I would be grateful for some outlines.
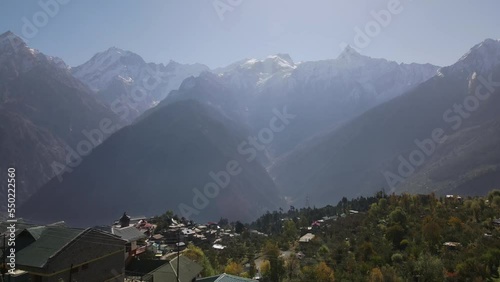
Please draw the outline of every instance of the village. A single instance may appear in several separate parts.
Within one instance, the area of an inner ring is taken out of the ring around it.
[[[161,226],[154,222],[159,220],[142,216],[130,216],[125,213],[110,226],[97,226],[85,229],[72,228],[61,222],[45,225],[30,224],[19,220],[16,229],[16,249],[17,257],[15,273],[2,273],[3,281],[16,282],[34,281],[38,282],[67,281],[119,281],[132,282],[185,281],[243,281],[259,281],[261,277],[259,267],[266,256],[257,256],[254,262],[257,267],[255,276],[250,279],[224,273],[213,277],[201,278],[202,266],[184,255],[189,244],[205,249],[210,248],[217,252],[226,249],[225,242],[240,235],[244,227],[239,221],[235,228],[222,229],[217,222],[199,224],[173,216],[165,220]],[[297,242],[301,244],[308,244],[327,222],[337,220],[338,215],[315,220],[310,227],[303,228]],[[296,253],[287,251],[280,253],[282,257],[293,256],[301,259],[306,256],[300,251]],[[253,235],[265,238],[267,235],[256,230],[245,230]],[[5,238],[8,227],[8,223],[1,223],[0,230]],[[247,271],[252,266],[248,263],[244,266]],[[357,211],[351,210],[349,214],[357,214]],[[6,246],[2,245],[1,250]]]
[[[303,281],[303,277],[325,274],[329,281],[333,281],[333,269],[337,269],[335,275],[343,275],[344,260],[352,258],[354,254],[361,260],[374,259],[375,248],[379,252],[386,251],[390,259],[397,261],[409,243],[398,226],[405,226],[408,220],[425,222],[433,206],[439,203],[441,209],[451,213],[476,208],[468,203],[478,200],[469,198],[465,201],[459,196],[447,195],[438,199],[431,196],[380,196],[341,201],[336,207],[291,209],[286,212],[280,210],[265,214],[250,225],[221,218],[218,222],[197,223],[177,216],[170,212],[150,218],[143,216],[130,216],[124,213],[111,225],[88,228],[72,228],[63,221],[45,225],[31,224],[20,219],[16,222],[15,239],[16,267],[14,272],[6,272],[4,267],[0,281],[17,282],[106,281],[141,282],[198,281],[206,282],[271,281]],[[425,226],[422,237],[436,244],[428,246],[444,256],[459,254],[466,244],[470,234],[457,234],[439,238],[432,237],[432,230]],[[494,217],[487,228],[476,226],[473,232],[481,235],[478,240],[489,242],[498,236],[500,228],[500,218]],[[2,221],[0,228],[2,259],[6,261],[10,223]],[[364,228],[362,223],[368,221],[380,226],[390,226],[384,231]],[[450,229],[463,227],[458,218],[452,218],[448,224]],[[402,210],[410,198],[417,204]],[[484,205],[491,205],[490,199],[484,199]],[[383,246],[372,245],[370,241],[378,242]],[[380,234],[370,238],[367,234]],[[482,216],[494,216],[488,214],[484,212]],[[308,268],[310,264],[316,268]]]

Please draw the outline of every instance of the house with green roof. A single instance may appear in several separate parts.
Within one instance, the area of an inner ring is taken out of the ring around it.
[[[39,282],[82,281],[124,281],[124,259],[126,241],[121,239],[117,236],[92,228],[85,229],[71,228],[59,225],[48,225],[46,226],[27,226],[19,232],[16,238],[16,268],[27,272],[30,277],[30,281]]]
[[[258,282],[258,280],[250,279],[236,276],[224,273],[224,274],[213,276],[211,277],[201,278],[195,281],[200,282],[243,282],[254,281]]]
[[[177,256],[169,261],[157,260],[134,260],[126,267],[126,278],[129,280],[155,282],[176,282],[178,273],[180,282],[195,282],[203,269],[203,267],[197,263],[186,257],[181,255],[177,260]],[[180,272],[176,272],[178,268]]]

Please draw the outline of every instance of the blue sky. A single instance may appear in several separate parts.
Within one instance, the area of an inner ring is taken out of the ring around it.
[[[29,45],[49,55],[59,56],[72,66],[83,63],[96,53],[113,46],[136,52],[147,61],[167,63],[171,59],[184,63],[203,63],[213,68],[225,65],[244,58],[261,58],[278,53],[289,53],[295,61],[303,61],[336,58],[340,52],[340,43],[345,42],[354,46],[355,26],[363,30],[373,18],[372,11],[388,10],[388,5],[392,0],[314,0],[152,0],[146,1],[116,0],[63,0],[70,2],[59,5],[59,12],[49,15],[46,25],[40,27],[37,32],[27,33]],[[500,38],[500,1],[494,0],[475,1],[455,0],[400,0],[399,13],[391,15],[391,21],[371,38],[369,44],[359,49],[362,54],[403,62],[433,63],[442,66],[452,64],[474,45],[487,38]],[[24,19],[35,24],[34,16],[39,15],[38,23],[43,23],[42,8],[39,2],[46,3],[58,0],[21,1],[17,0],[1,0],[0,5],[0,33],[9,30],[23,36]],[[214,4],[219,4],[220,9],[230,7],[220,19]]]

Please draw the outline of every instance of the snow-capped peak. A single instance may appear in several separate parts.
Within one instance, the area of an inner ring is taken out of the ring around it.
[[[35,49],[30,47],[24,42],[22,38],[11,32],[8,31],[0,35],[0,64],[5,64],[10,63],[12,73],[23,73],[32,69],[35,65],[48,63],[65,70],[69,70],[67,66],[61,58],[47,56]]]
[[[500,49],[500,39],[494,40],[496,39],[487,39],[482,42],[476,45],[469,50],[459,61],[465,61],[470,60],[471,57],[476,57],[478,56],[482,58],[490,59],[493,57],[497,56]]]
[[[264,59],[261,60],[253,58],[251,59],[245,59],[234,63],[226,67],[215,69],[213,73],[224,74],[234,72],[242,72],[240,71],[248,72],[248,71],[265,74],[273,74],[279,72],[286,71],[290,71],[296,68],[296,65],[288,54],[277,54],[268,56]]]
[[[245,59],[234,63],[224,68],[215,69],[213,72],[217,74],[230,84],[239,88],[245,88],[249,87],[251,88],[263,85],[271,81],[283,81],[283,79],[291,75],[291,74],[297,67],[290,56],[287,54],[277,54],[268,56],[264,59]]]
[[[494,67],[500,65],[500,39],[487,39],[473,47],[454,64],[439,70],[440,75],[455,74],[460,75],[471,76],[475,72],[479,74],[489,73]]]
[[[103,64],[103,68],[104,67],[117,63],[119,61],[120,64],[127,65],[139,65],[146,64],[142,57],[132,52],[128,51],[116,47],[112,47],[107,50],[103,52],[96,54],[90,62]]]
[[[267,57],[269,58],[278,59],[282,60],[286,62],[290,65],[295,65],[293,60],[289,54],[285,54],[282,53],[274,55]]]
[[[98,90],[103,88],[116,78],[120,76],[128,81],[130,78],[138,76],[141,68],[143,68],[146,64],[142,57],[132,52],[115,47],[112,47],[95,55],[87,62],[79,66],[72,69],[74,76],[86,82],[93,90]]]
[[[20,50],[21,49],[27,48],[26,44],[21,38],[10,31],[8,31],[0,35],[0,52],[3,53],[14,51],[16,52]]]

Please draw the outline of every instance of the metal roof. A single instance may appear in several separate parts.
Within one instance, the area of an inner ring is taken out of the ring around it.
[[[179,282],[184,282],[191,281],[199,275],[203,269],[203,267],[197,263],[184,256],[180,256],[179,259],[180,263],[179,268],[180,273],[179,278]],[[164,265],[151,273],[153,276],[153,281],[176,281],[177,262],[177,258],[173,258],[169,263]]]
[[[251,279],[230,275],[225,273],[220,275],[210,277],[202,278],[195,281],[199,282],[238,282],[255,281],[259,281],[257,280]]]
[[[20,265],[42,268],[44,267],[48,260],[54,256],[68,244],[86,231],[85,229],[69,228],[51,226],[47,226],[42,230],[36,230],[35,235],[37,233],[38,239],[23,249],[16,253],[16,263]]]
[[[136,240],[142,239],[147,237],[146,235],[135,227],[133,226],[130,226],[121,228],[112,227],[112,234],[119,236],[120,238],[129,242],[138,241]]]

